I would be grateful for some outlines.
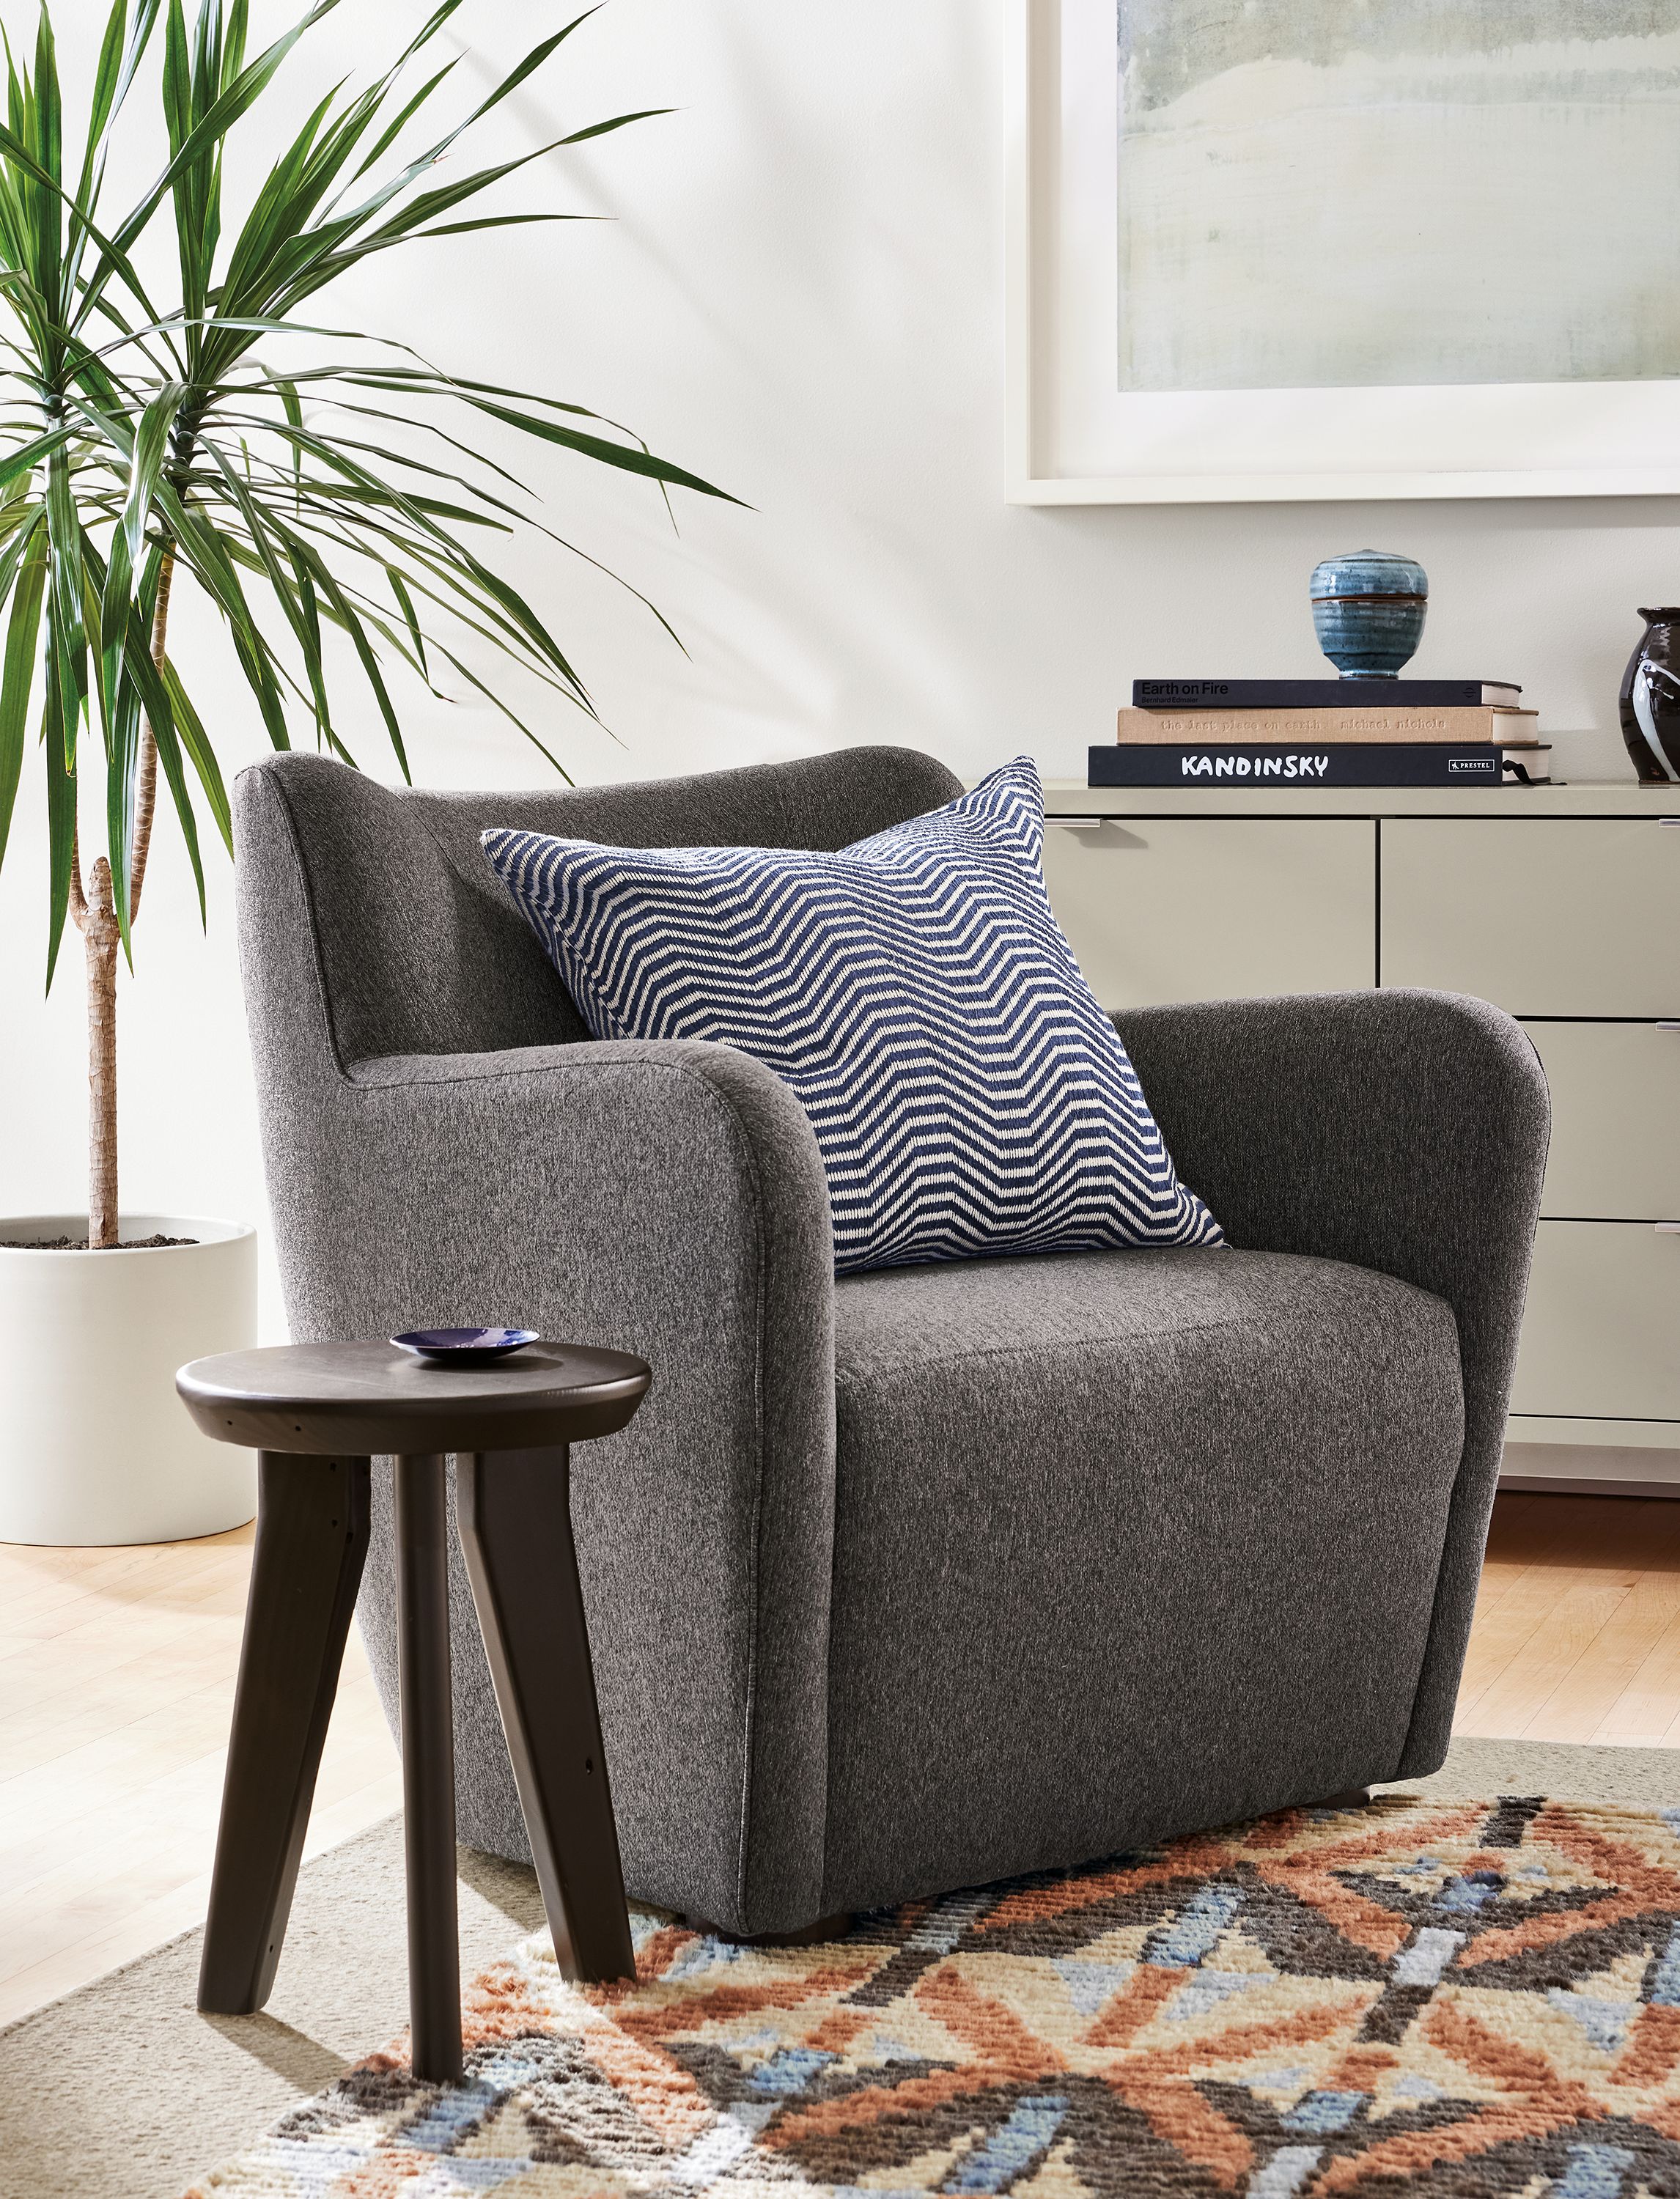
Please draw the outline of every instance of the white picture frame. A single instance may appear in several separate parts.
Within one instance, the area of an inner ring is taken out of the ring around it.
[[[1006,310],[1008,502],[1028,505],[1680,494],[1680,379],[1122,393],[1118,386],[1118,54],[1116,0],[1006,0]]]

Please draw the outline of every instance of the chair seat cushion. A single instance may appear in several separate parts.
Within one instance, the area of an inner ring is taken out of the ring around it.
[[[537,932],[596,1037],[720,1041],[760,1059],[794,1089],[811,1121],[827,1175],[837,1270],[948,1259],[1010,1249],[1218,1243],[1217,1222],[1178,1176],[1120,1040],[1083,979],[1051,912],[1041,875],[1042,798],[1032,760],[1023,756],[948,806],[831,853],[743,847],[628,849],[505,829],[482,835],[487,858]]]
[[[1394,1776],[1407,1736],[1464,1432],[1457,1327],[1444,1300],[1393,1278],[1333,1261],[1245,1251],[1180,1249],[993,1260],[847,1278],[837,1286],[837,1452],[830,1700],[830,1789],[825,1906],[848,1910],[1100,1855]]]

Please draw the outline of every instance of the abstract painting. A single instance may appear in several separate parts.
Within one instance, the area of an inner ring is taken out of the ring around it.
[[[1118,0],[1118,391],[1143,393],[1489,384],[1650,382],[1680,373],[1680,0]]]

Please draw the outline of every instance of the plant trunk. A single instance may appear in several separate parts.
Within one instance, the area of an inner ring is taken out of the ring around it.
[[[86,970],[89,1048],[89,1245],[93,1249],[109,1249],[119,1243],[116,1024],[116,977],[120,937],[115,913],[108,862],[102,855],[93,866],[81,922]]]
[[[112,1249],[120,1243],[116,1026],[116,982],[121,942],[108,860],[102,855],[96,860],[83,891],[79,844],[73,852],[70,912],[83,936],[87,991],[89,1056],[89,1245],[91,1249]],[[149,721],[143,732],[130,869],[130,922],[137,916],[155,820],[158,757],[155,735]],[[160,670],[164,662],[174,560],[167,552],[162,560],[151,638],[151,654]]]

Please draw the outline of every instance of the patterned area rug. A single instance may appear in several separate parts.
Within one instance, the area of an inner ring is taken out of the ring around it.
[[[866,1920],[843,1941],[793,1951],[743,1950],[645,1915],[637,1919],[639,1982],[610,1989],[566,1986],[540,1934],[481,1977],[467,1998],[469,2082],[454,2089],[416,2085],[398,2048],[376,2056],[286,2119],[246,2157],[194,2188],[209,2199],[446,2199],[507,2187],[524,2199],[744,2195],[773,2185],[835,2196],[1012,2193],[1039,2199],[1234,2193],[1254,2199],[1404,2193],[1555,2199],[1680,2199],[1680,1815],[1508,1797],[1493,1803],[1386,1799],[1360,1812],[1295,1811],[1076,1872],[1016,1881]]]

